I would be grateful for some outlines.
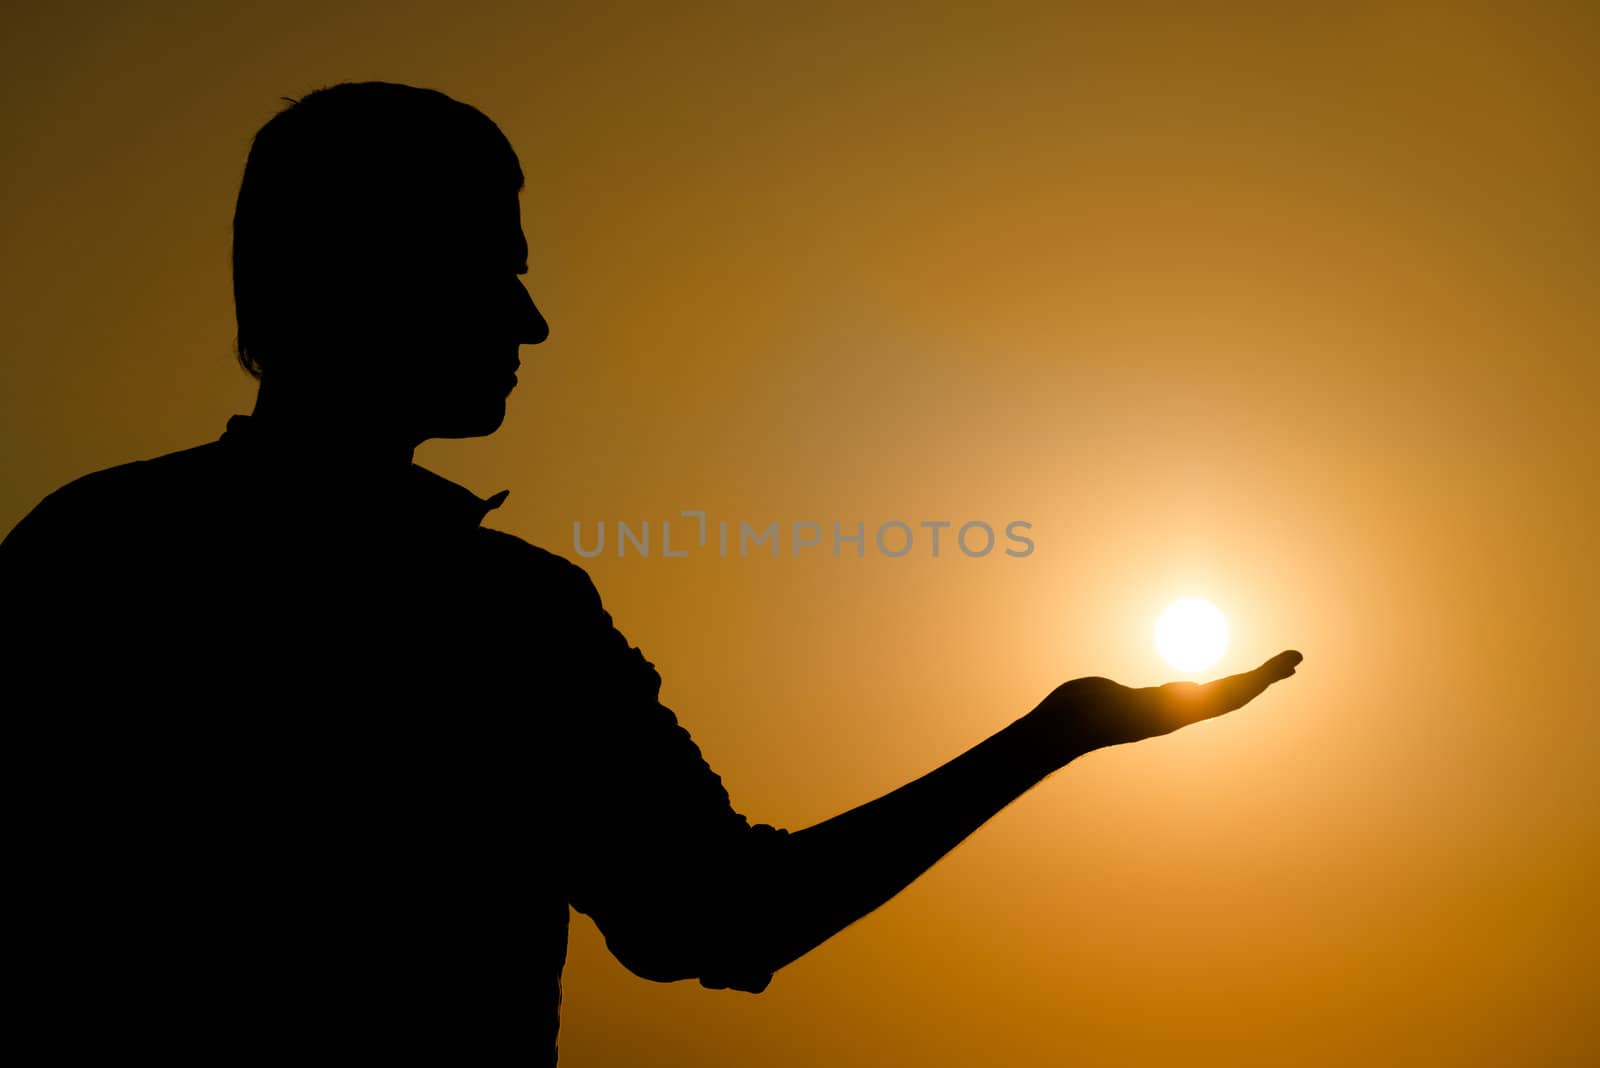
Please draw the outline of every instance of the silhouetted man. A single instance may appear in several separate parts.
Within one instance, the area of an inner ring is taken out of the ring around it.
[[[1084,751],[1159,734],[1239,706],[1294,670],[1300,654],[1282,653],[1255,671],[1209,684],[1130,689],[1101,678],[1070,681],[1005,729],[916,782],[822,824],[792,833],[742,817],[688,734],[658,699],[660,676],[616,629],[582,568],[481,522],[497,505],[412,463],[413,449],[428,438],[485,436],[500,427],[522,347],[545,341],[548,327],[517,276],[528,268],[517,197],[524,180],[512,146],[484,114],[436,92],[382,82],[319,89],[274,116],[252,142],[233,223],[239,359],[261,381],[253,415],[232,417],[217,442],[87,475],[46,497],[0,544],[15,809],[7,954],[24,997],[13,1013],[63,1057],[148,1052],[168,1063],[399,1058],[457,1063],[526,1056],[554,1064],[569,905],[594,918],[615,956],[641,977],[760,992],[780,969],[894,895],[1013,799]]]

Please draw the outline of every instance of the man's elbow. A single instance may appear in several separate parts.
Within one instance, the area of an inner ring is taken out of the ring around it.
[[[777,969],[737,940],[714,937],[697,939],[679,938],[664,939],[607,936],[607,947],[616,959],[633,974],[648,980],[665,983],[694,979],[707,989],[729,989],[759,994],[768,987]]]

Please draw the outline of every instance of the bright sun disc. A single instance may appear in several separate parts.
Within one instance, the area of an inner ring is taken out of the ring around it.
[[[1155,625],[1154,636],[1157,650],[1167,663],[1180,671],[1191,672],[1211,667],[1219,660],[1227,646],[1229,635],[1228,623],[1222,614],[1211,602],[1198,598],[1183,598],[1172,603],[1164,610]]]

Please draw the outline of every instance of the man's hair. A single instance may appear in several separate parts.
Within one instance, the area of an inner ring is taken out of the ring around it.
[[[233,221],[232,261],[238,360],[257,379],[304,351],[348,340],[368,302],[384,290],[384,280],[446,253],[450,234],[497,185],[514,194],[523,188],[523,173],[513,148],[494,122],[477,109],[434,90],[387,82],[347,82],[312,91],[273,116],[254,136],[245,166]]]

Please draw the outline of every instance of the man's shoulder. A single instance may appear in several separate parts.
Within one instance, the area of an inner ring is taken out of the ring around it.
[[[220,458],[218,442],[211,442],[150,458],[131,461],[83,474],[46,495],[17,525],[5,540],[10,541],[47,533],[56,538],[71,530],[109,520],[150,518],[152,510],[195,501],[214,480]]]
[[[480,527],[477,532],[482,549],[491,561],[491,566],[519,579],[534,582],[543,587],[559,589],[573,597],[599,605],[599,595],[593,582],[585,569],[566,557],[505,531],[488,527]]]
[[[125,495],[146,493],[166,487],[190,488],[194,482],[216,468],[220,459],[220,444],[213,441],[192,447],[148,458],[129,461],[82,475],[66,483],[44,499],[72,502],[91,502],[112,499]]]

